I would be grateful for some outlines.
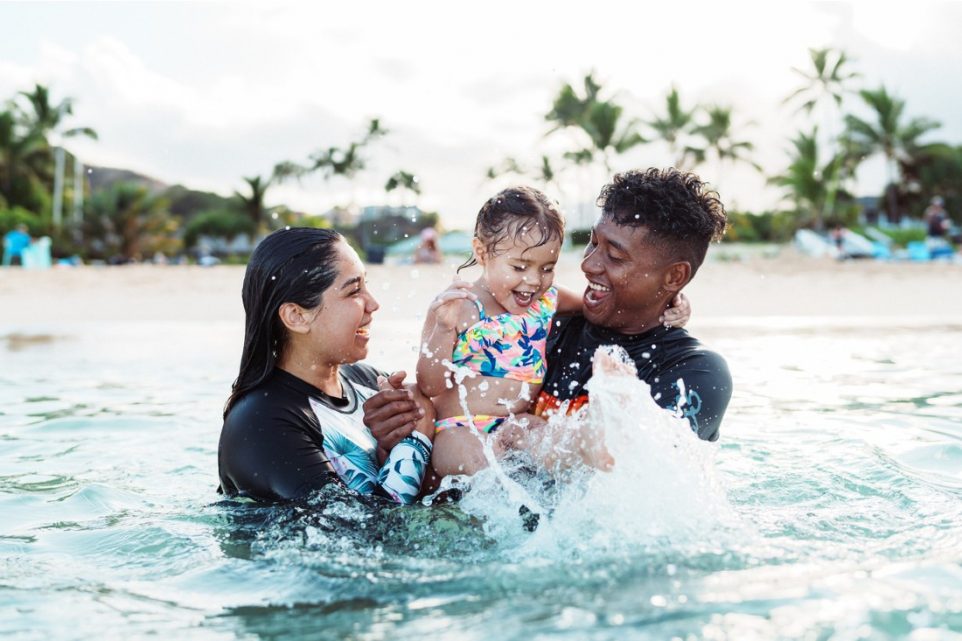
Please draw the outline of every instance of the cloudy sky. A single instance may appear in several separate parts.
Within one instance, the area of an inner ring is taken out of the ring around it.
[[[285,203],[317,214],[338,203],[375,204],[387,201],[382,187],[388,175],[401,168],[418,174],[423,186],[422,207],[439,210],[448,226],[469,226],[482,201],[501,185],[485,182],[484,170],[509,154],[529,163],[572,142],[566,134],[547,139],[544,115],[562,82],[577,82],[592,69],[632,117],[650,118],[673,83],[685,102],[732,104],[741,136],[756,143],[755,159],[769,175],[785,167],[788,139],[805,121],[780,103],[801,82],[791,67],[806,67],[808,47],[841,46],[853,57],[864,87],[884,85],[908,101],[908,116],[926,116],[943,122],[933,138],[962,144],[962,37],[962,4],[896,3],[631,3],[596,0],[592,2],[358,2],[330,8],[318,3],[0,3],[0,99],[38,83],[50,84],[56,96],[76,99],[74,124],[92,126],[101,134],[98,142],[70,142],[70,148],[91,164],[126,167],[164,180],[227,194],[241,186],[241,176],[267,174],[278,160],[302,160],[312,151],[358,138],[368,118],[378,116],[391,132],[371,153],[370,170],[353,183],[315,179],[274,189],[268,204]],[[779,197],[753,169],[708,165],[698,170],[716,185],[727,204],[755,210],[774,206]],[[554,192],[571,213],[596,193],[604,176],[570,172]],[[652,143],[614,161],[614,168],[671,164],[666,148]],[[879,192],[885,174],[881,161],[867,164],[859,177],[859,193]]]

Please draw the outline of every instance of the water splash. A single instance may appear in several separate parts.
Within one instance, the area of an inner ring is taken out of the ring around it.
[[[500,541],[516,541],[520,554],[561,559],[580,554],[591,556],[642,550],[655,552],[691,543],[701,545],[708,539],[717,544],[722,533],[743,530],[719,483],[714,464],[717,446],[698,439],[687,420],[658,406],[651,396],[649,386],[622,367],[596,368],[588,386],[591,392],[591,404],[570,416],[562,411],[550,418],[543,442],[555,452],[535,452],[535,458],[557,461],[553,469],[532,473],[530,460],[509,458],[463,482],[469,489],[461,503],[462,510],[483,520],[487,534]],[[615,465],[607,472],[598,471],[577,460],[604,444],[615,459]],[[526,536],[519,517],[523,507],[540,512],[540,522],[534,536]],[[523,488],[528,497],[519,502],[517,493],[501,485],[503,475],[517,480],[514,485]],[[628,363],[626,354],[611,351],[606,357],[617,363]]]

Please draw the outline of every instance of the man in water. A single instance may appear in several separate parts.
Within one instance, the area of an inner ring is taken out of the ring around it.
[[[693,431],[704,440],[717,441],[720,425],[732,393],[731,375],[723,358],[705,347],[683,329],[663,326],[658,320],[676,294],[691,281],[703,261],[709,244],[723,235],[728,220],[722,204],[697,176],[672,169],[650,169],[620,173],[602,189],[598,202],[603,212],[592,232],[581,267],[587,279],[583,316],[558,318],[548,337],[547,375],[534,412],[541,417],[555,410],[575,411],[589,401],[585,385],[592,375],[592,358],[599,345],[621,345],[635,365],[638,377],[650,386],[652,396],[659,405],[687,418]]]
[[[603,214],[593,230],[581,267],[589,282],[584,295],[584,316],[557,318],[548,338],[547,371],[534,412],[540,418],[553,411],[575,411],[589,402],[585,385],[592,375],[592,358],[599,345],[620,345],[635,363],[638,377],[650,386],[656,403],[688,419],[691,428],[701,439],[715,441],[732,392],[732,380],[725,360],[682,329],[664,326],[658,321],[676,294],[689,283],[704,259],[709,244],[723,235],[728,220],[722,204],[697,176],[670,168],[620,173],[603,189],[598,201]],[[402,390],[384,388],[365,403],[365,423],[386,447],[410,433],[414,406]],[[541,420],[533,416],[531,426],[536,429]]]

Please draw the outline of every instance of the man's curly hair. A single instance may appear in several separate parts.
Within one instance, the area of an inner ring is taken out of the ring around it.
[[[646,227],[651,241],[667,255],[690,262],[693,276],[703,261],[710,242],[720,240],[726,229],[727,215],[717,193],[709,188],[697,175],[672,168],[651,168],[646,170],[633,170],[616,174],[611,182],[603,187],[596,204],[602,208],[602,216],[620,225]]]

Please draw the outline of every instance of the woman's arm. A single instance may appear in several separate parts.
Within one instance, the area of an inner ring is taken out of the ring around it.
[[[226,419],[219,444],[219,471],[223,492],[229,496],[239,495],[263,501],[272,501],[296,499],[330,483],[340,483],[339,478],[322,447],[323,438],[301,414],[279,404],[267,403],[261,397],[246,399],[233,409]]]
[[[570,315],[581,314],[583,311],[583,296],[573,290],[560,286],[556,288],[558,293],[557,304],[557,313],[563,315]]]

